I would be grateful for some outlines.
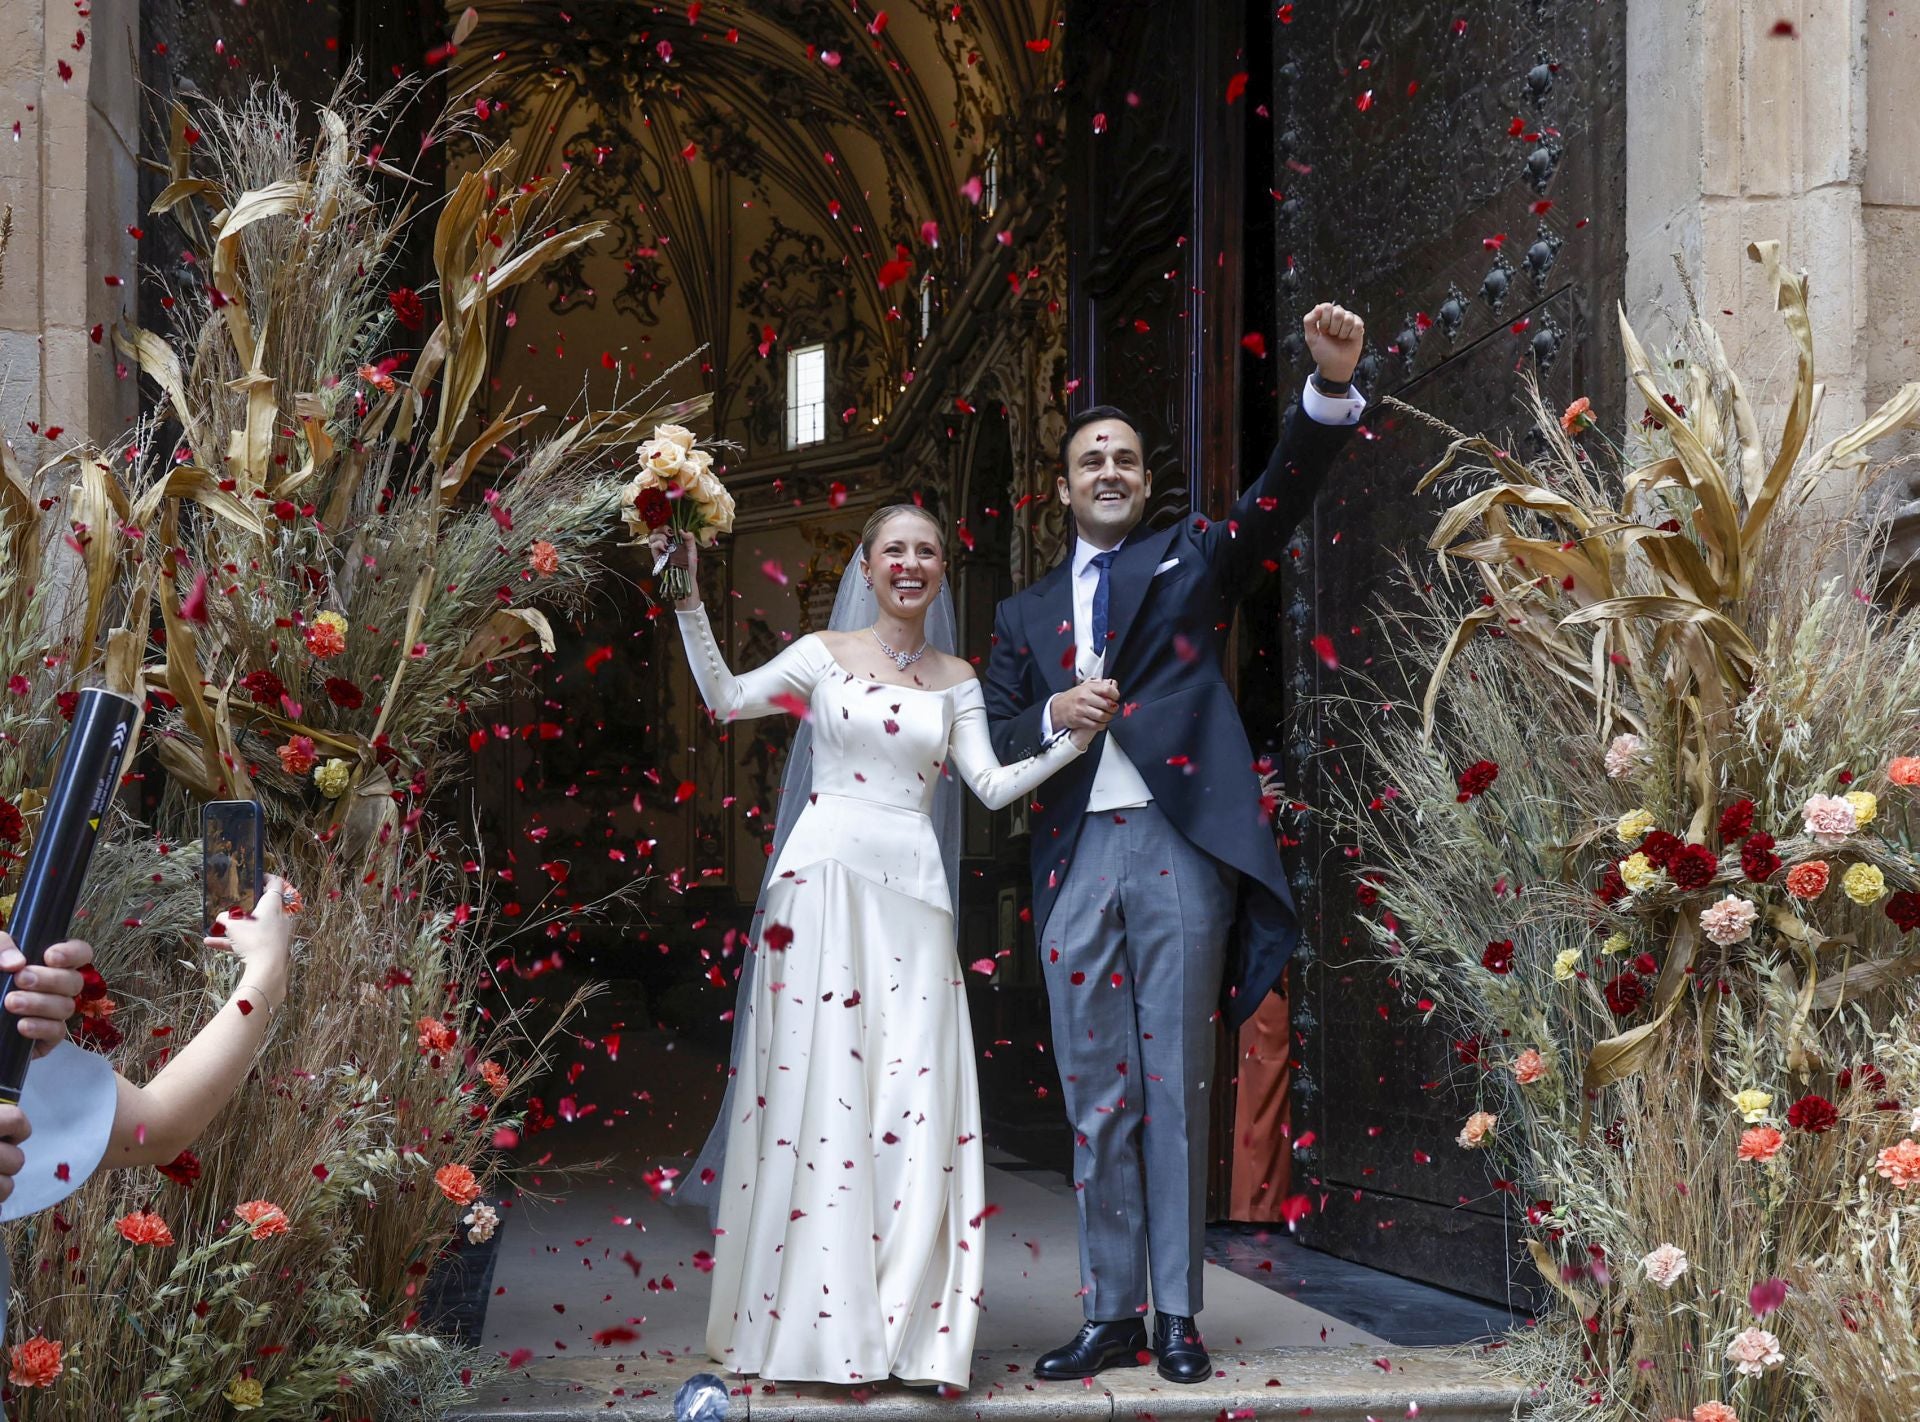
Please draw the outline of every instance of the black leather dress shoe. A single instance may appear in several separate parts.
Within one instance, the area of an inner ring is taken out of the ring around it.
[[[1211,1361],[1202,1341],[1194,1317],[1156,1313],[1153,1335],[1153,1350],[1157,1356],[1159,1374],[1170,1382],[1188,1383],[1203,1381],[1213,1375]]]
[[[1034,1368],[1035,1377],[1048,1380],[1071,1380],[1091,1377],[1110,1367],[1136,1367],[1142,1365],[1148,1347],[1144,1320],[1132,1318],[1113,1322],[1088,1321],[1073,1341],[1040,1357]]]

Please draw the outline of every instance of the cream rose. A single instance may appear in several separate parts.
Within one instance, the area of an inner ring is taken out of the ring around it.
[[[677,446],[683,456],[693,450],[696,437],[691,430],[675,425],[656,425],[652,442],[665,442]]]

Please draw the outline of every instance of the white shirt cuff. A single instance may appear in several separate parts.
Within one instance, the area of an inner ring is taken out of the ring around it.
[[[1330,396],[1319,390],[1310,377],[1303,387],[1300,399],[1303,412],[1315,422],[1330,425],[1353,425],[1358,423],[1366,407],[1366,399],[1357,389],[1351,388],[1345,396]]]
[[[1043,704],[1043,712],[1041,726],[1041,739],[1043,745],[1053,737],[1053,730],[1050,710],[1052,697],[1050,694]]]

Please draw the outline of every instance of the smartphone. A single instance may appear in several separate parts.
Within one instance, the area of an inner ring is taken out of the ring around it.
[[[203,853],[203,926],[209,930],[222,912],[253,913],[264,887],[262,814],[259,804],[253,801],[215,801],[204,804],[201,813],[201,841]]]

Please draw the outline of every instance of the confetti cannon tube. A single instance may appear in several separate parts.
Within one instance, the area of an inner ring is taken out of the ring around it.
[[[81,691],[62,755],[23,875],[10,929],[28,964],[41,964],[45,949],[67,937],[104,816],[116,792],[139,719],[139,704],[130,698],[97,687]],[[0,1011],[0,1103],[18,1104],[34,1043],[19,1034],[15,1014]],[[13,988],[13,975],[0,977],[0,1002]]]

